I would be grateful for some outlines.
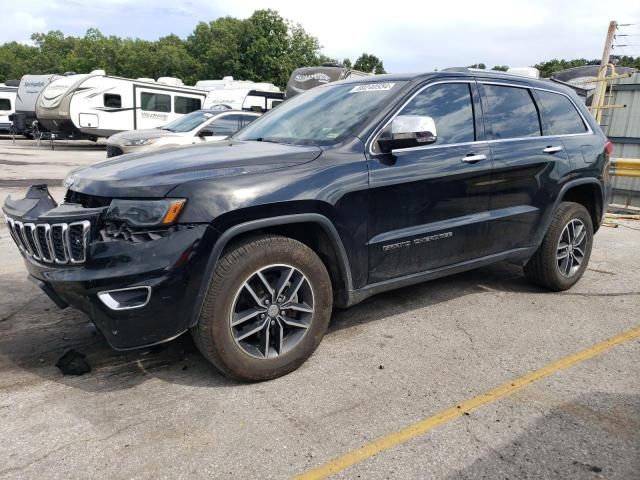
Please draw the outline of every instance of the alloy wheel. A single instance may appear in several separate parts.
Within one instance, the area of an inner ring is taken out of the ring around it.
[[[571,277],[577,273],[584,259],[588,240],[587,235],[587,229],[582,221],[574,218],[567,223],[561,233],[557,248],[557,266],[560,273],[566,277]]]
[[[230,317],[230,326],[235,343],[247,354],[260,359],[279,357],[294,348],[302,339],[310,326],[313,317],[314,307],[313,289],[305,275],[299,270],[289,265],[280,264],[267,266],[253,273],[241,286],[235,296]]]

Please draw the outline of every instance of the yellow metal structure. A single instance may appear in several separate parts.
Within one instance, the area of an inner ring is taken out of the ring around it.
[[[621,105],[611,104],[611,98],[613,97],[612,88],[612,81],[621,78],[625,78],[629,76],[628,74],[616,74],[614,65],[610,63],[600,66],[596,82],[598,82],[591,106],[588,108],[598,123],[602,123],[603,110],[607,109],[618,108],[624,108],[626,105]]]
[[[611,161],[610,173],[617,176],[640,177],[640,159],[620,158],[616,158]]]

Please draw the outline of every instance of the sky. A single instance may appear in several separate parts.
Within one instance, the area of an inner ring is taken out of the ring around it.
[[[97,27],[103,34],[152,40],[173,33],[185,39],[200,21],[208,22],[221,16],[248,17],[255,9],[272,8],[288,19],[301,24],[307,32],[318,38],[325,54],[338,59],[349,58],[353,60],[363,52],[375,54],[383,60],[386,70],[390,72],[413,72],[474,64],[526,66],[554,58],[600,58],[609,20],[616,20],[621,24],[635,24],[620,28],[619,33],[633,36],[617,38],[617,43],[630,46],[615,48],[614,53],[640,56],[640,0],[560,0],[476,1],[470,0],[435,2],[427,0],[386,1],[304,0],[192,0],[167,2],[160,0],[31,0],[27,2],[0,0],[0,43],[11,41],[30,43],[30,33],[61,29],[66,35],[83,35],[88,28]]]

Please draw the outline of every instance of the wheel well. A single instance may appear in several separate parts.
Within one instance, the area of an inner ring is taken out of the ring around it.
[[[599,186],[590,182],[589,184],[584,184],[569,188],[564,194],[562,198],[563,201],[574,202],[583,205],[590,214],[593,224],[594,232],[599,229],[603,213],[602,196]]]
[[[341,260],[338,255],[336,247],[324,228],[320,224],[313,222],[303,222],[287,224],[275,225],[242,233],[234,237],[225,248],[226,251],[231,245],[258,234],[269,234],[286,236],[301,242],[313,250],[323,262],[330,276],[334,298],[334,305],[338,307],[346,306],[348,292],[349,288],[346,276],[341,267]]]

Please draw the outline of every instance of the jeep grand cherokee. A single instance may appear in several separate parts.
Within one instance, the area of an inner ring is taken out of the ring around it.
[[[24,256],[29,275],[60,307],[71,305],[87,313],[115,349],[137,348],[165,342],[189,330],[203,355],[225,374],[244,380],[263,380],[286,374],[301,365],[317,347],[327,328],[333,307],[349,307],[376,293],[505,260],[520,263],[530,281],[556,291],[570,288],[582,276],[606,208],[608,167],[611,145],[573,92],[550,82],[487,72],[458,71],[408,75],[373,76],[324,85],[297,96],[260,118],[227,141],[114,159],[78,170],[66,179],[68,189],[64,203],[57,206],[44,186],[32,186],[24,199],[7,198],[3,208],[12,237]]]

